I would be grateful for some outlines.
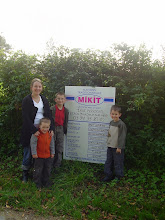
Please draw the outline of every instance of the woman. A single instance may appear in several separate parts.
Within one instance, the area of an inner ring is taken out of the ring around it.
[[[44,96],[40,95],[43,89],[42,83],[40,79],[36,78],[32,80],[30,88],[31,90],[31,94],[25,97],[22,102],[22,111],[23,123],[21,137],[21,143],[24,148],[23,163],[22,162],[23,176],[23,182],[27,182],[28,178],[28,172],[31,166],[32,156],[31,157],[30,139],[32,134],[33,134],[37,137],[39,134],[38,128],[39,122],[41,118],[46,117],[50,119],[52,122],[52,119],[49,105],[48,101]],[[50,135],[53,135],[53,123],[51,123],[50,131]]]

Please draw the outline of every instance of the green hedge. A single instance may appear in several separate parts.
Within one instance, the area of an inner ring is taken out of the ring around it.
[[[12,154],[18,151],[19,145],[19,138],[22,121],[21,120],[21,104],[23,97],[30,93],[29,89],[30,81],[35,77],[42,79],[44,86],[44,95],[49,99],[50,103],[53,103],[55,93],[58,91],[64,91],[65,86],[73,85],[78,86],[96,86],[107,87],[112,86],[117,88],[116,97],[116,103],[122,107],[123,111],[122,118],[127,125],[128,129],[126,156],[126,165],[129,167],[150,167],[157,169],[165,165],[164,159],[165,155],[165,136],[164,132],[165,124],[165,118],[164,114],[165,104],[165,65],[160,61],[151,59],[152,55],[152,51],[146,49],[144,44],[137,49],[132,46],[122,44],[113,46],[110,51],[106,51],[70,49],[62,46],[55,49],[43,57],[31,56],[19,51],[15,52],[10,51],[10,53],[1,49],[0,54],[0,104],[0,134],[1,132],[0,143],[1,147],[0,152],[1,157]]]

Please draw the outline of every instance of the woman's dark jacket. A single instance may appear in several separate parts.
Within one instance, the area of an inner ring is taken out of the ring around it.
[[[34,121],[38,108],[34,106],[32,98],[30,94],[23,99],[22,104],[22,112],[23,122],[21,136],[21,143],[23,147],[27,147],[30,146],[30,141],[31,135],[37,132],[38,130],[34,125]],[[51,120],[51,123],[50,130],[54,130],[54,126],[53,122],[49,105],[48,101],[44,96],[40,95],[42,99],[44,108],[44,113],[43,115]]]

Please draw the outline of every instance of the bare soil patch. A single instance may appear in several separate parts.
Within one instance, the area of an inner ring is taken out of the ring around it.
[[[1,209],[0,210],[0,220],[57,220],[66,219],[63,217],[59,218],[59,217],[48,216],[48,217],[39,216],[35,215],[35,213],[31,211],[27,211],[23,212],[21,211],[17,211],[10,209],[3,208]]]

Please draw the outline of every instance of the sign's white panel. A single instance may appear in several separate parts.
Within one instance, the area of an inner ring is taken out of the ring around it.
[[[107,146],[106,147],[107,134],[109,126],[110,119],[110,110],[111,106],[115,104],[115,87],[97,87],[75,86],[66,86],[65,89],[66,100],[65,106],[69,111],[69,117],[67,137],[65,135],[64,151],[63,155],[64,159],[72,160],[76,160],[89,162],[96,163],[104,163],[106,158]]]

